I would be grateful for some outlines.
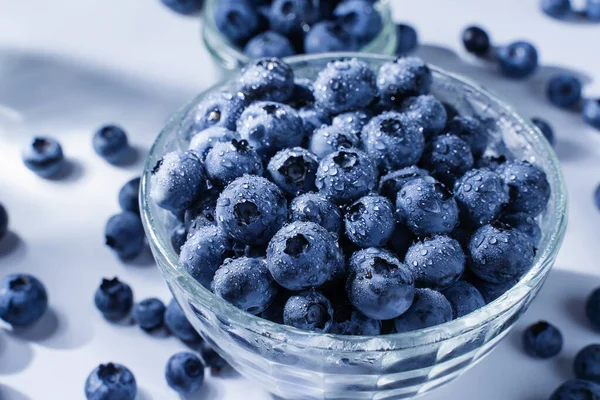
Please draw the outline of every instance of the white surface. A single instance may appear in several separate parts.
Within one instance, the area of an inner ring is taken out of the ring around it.
[[[163,376],[164,363],[172,353],[185,349],[177,340],[152,338],[135,327],[110,325],[101,319],[93,306],[92,295],[102,277],[117,275],[133,286],[137,300],[154,294],[167,301],[170,294],[150,262],[124,266],[103,244],[104,221],[118,210],[116,195],[121,184],[141,171],[141,160],[126,168],[111,167],[96,156],[91,147],[91,131],[107,121],[122,123],[143,157],[167,116],[213,82],[217,73],[200,41],[198,21],[171,14],[155,0],[76,0],[30,1],[0,0],[0,200],[9,210],[13,235],[0,245],[0,274],[23,270],[39,276],[49,289],[51,311],[34,330],[16,333],[0,329],[0,400],[82,399],[84,378],[100,362],[111,360],[124,363],[134,371],[140,388],[139,400],[167,400],[180,398],[166,386]],[[581,306],[588,292],[600,283],[599,261],[600,213],[593,207],[592,191],[600,179],[600,133],[585,126],[577,115],[551,107],[543,95],[543,83],[556,68],[572,69],[586,78],[586,94],[600,96],[600,25],[555,22],[542,15],[535,0],[490,1],[393,0],[397,20],[408,21],[418,28],[424,47],[417,53],[432,62],[476,79],[514,104],[525,115],[546,117],[557,130],[557,148],[567,180],[570,200],[570,224],[565,242],[546,287],[510,337],[479,365],[454,383],[424,398],[430,400],[455,399],[524,400],[545,399],[561,381],[570,378],[570,361],[579,347],[599,339],[585,324]],[[532,80],[515,82],[498,77],[493,67],[476,62],[462,51],[458,34],[467,23],[478,23],[488,28],[497,43],[522,38],[530,39],[538,46],[543,66]],[[58,137],[75,169],[67,180],[46,182],[29,173],[19,161],[19,147],[31,134],[46,133]],[[543,317],[562,328],[566,342],[562,355],[548,362],[527,359],[519,349],[520,332],[525,325]],[[271,397],[242,378],[209,378],[205,390],[189,399],[229,399],[266,400]]]

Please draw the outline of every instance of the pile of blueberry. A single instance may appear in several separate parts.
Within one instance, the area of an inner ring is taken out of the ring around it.
[[[295,79],[291,68],[277,58],[256,59],[244,69],[232,89],[208,94],[188,115],[191,125],[189,150],[166,153],[155,166],[151,178],[151,196],[157,205],[179,216],[181,223],[173,230],[173,244],[185,269],[204,286],[244,311],[305,330],[342,334],[365,335],[409,331],[440,324],[470,313],[503,294],[531,267],[541,233],[535,218],[544,210],[551,194],[545,172],[531,163],[496,156],[488,147],[489,132],[478,118],[462,115],[430,94],[433,77],[429,67],[418,58],[402,58],[386,63],[377,71],[358,59],[343,59],[330,62],[314,81]]]
[[[572,5],[570,0],[541,0],[540,5],[544,13],[552,17],[560,19],[566,18],[572,15],[580,15],[592,21],[600,21],[600,0],[586,0],[586,4],[584,10],[575,10]]]

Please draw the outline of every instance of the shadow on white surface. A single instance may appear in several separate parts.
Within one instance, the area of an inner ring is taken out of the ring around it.
[[[12,337],[4,330],[0,330],[0,358],[3,362],[0,362],[0,375],[16,374],[26,369],[32,361],[33,357],[33,350],[30,344],[26,341],[18,338]]]
[[[84,176],[84,168],[82,163],[72,158],[66,158],[65,163],[57,174],[47,179],[59,183],[66,184],[75,182],[79,180]]]
[[[25,255],[25,249],[26,247],[24,241],[14,232],[9,230],[4,238],[0,242],[0,259],[5,256],[11,255],[12,257],[21,256],[21,257]]]
[[[0,385],[0,400],[33,400],[33,399],[14,389],[8,386],[1,384]]]
[[[146,390],[138,386],[137,394],[135,398],[135,400],[153,400],[153,398],[149,392],[149,391]]]
[[[179,395],[179,400],[202,400],[213,399],[217,398],[217,390],[212,386],[211,382],[205,379],[205,382],[201,389],[194,393],[185,395]]]
[[[156,265],[156,264],[149,246],[145,245],[144,249],[138,256],[133,259],[129,260],[119,260],[125,265],[136,267],[147,267]]]

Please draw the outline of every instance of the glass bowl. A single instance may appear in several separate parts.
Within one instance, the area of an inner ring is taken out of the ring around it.
[[[202,94],[171,118],[151,149],[142,179],[141,196],[142,218],[152,250],[159,267],[175,297],[196,329],[239,372],[276,395],[286,399],[407,399],[423,394],[454,379],[476,363],[498,343],[527,308],[538,292],[551,268],[562,241],[567,221],[566,192],[557,158],[540,131],[511,108],[476,84],[433,66],[434,81],[432,92],[442,100],[456,107],[460,112],[480,117],[488,124],[493,149],[533,162],[545,170],[552,189],[549,205],[539,219],[543,234],[533,267],[514,287],[498,299],[471,314],[441,325],[418,331],[374,337],[347,336],[312,333],[277,324],[243,312],[213,294],[202,286],[183,269],[170,243],[169,214],[158,208],[149,197],[151,183],[150,172],[165,151],[186,148],[186,144],[178,133],[187,126],[186,115],[208,92]],[[353,53],[298,56],[287,59],[298,77],[313,78],[329,61],[343,57],[356,57],[371,64],[375,68],[392,59],[391,57]]]
[[[238,47],[232,45],[229,41],[219,30],[216,25],[213,17],[215,8],[218,3],[224,0],[206,0],[204,11],[202,15],[202,34],[205,45],[215,62],[225,70],[233,70],[241,68],[250,61],[250,58],[244,54]],[[388,55],[395,55],[397,44],[397,36],[396,27],[392,19],[392,15],[388,0],[381,0],[376,5],[376,9],[382,17],[383,21],[383,27],[379,35],[361,49],[360,52]]]

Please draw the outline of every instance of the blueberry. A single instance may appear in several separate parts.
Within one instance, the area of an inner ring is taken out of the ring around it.
[[[493,171],[497,171],[501,166],[507,162],[506,156],[502,155],[493,155],[489,154],[491,155],[486,155],[476,159],[475,163],[475,167],[481,169],[488,169]]]
[[[372,114],[367,110],[357,110],[336,115],[331,122],[332,125],[337,127],[343,132],[349,132],[353,135],[360,137],[363,128],[369,121],[372,117]]]
[[[469,242],[468,249],[470,259],[469,264],[471,271],[480,278],[492,283],[503,283],[521,277],[532,266],[534,255],[533,243],[525,233],[502,224],[484,225],[474,233]]]
[[[105,244],[118,254],[117,255],[124,260],[128,260],[136,257],[142,252],[145,246],[145,233],[139,215],[129,211],[126,211],[119,214],[113,215],[107,222],[105,229]]]
[[[393,111],[389,111],[375,117],[363,128],[362,139],[365,150],[372,159],[377,161],[378,165],[381,169],[389,171],[412,165],[417,163],[421,157],[425,146],[424,136],[421,127],[413,122],[415,121],[407,114],[403,114]]]
[[[600,209],[600,183],[596,188],[594,192],[594,201],[596,208]],[[1,234],[0,237],[1,239]]]
[[[140,178],[138,177],[127,182],[120,190],[118,196],[118,201],[120,206],[123,211],[130,211],[139,214],[139,198]]]
[[[235,1],[221,1],[217,2],[214,12],[215,23],[220,32],[229,40],[236,44],[242,44],[256,34],[259,28],[260,24],[259,16],[257,12],[257,8],[252,6],[247,0],[237,0]]]
[[[280,287],[275,298],[269,307],[265,311],[260,314],[261,318],[271,321],[276,323],[283,324],[283,312],[285,304],[289,298],[292,294],[292,292]]]
[[[587,0],[585,12],[587,16],[587,18],[593,21],[600,21],[600,1],[596,0]]]
[[[359,49],[359,45],[355,38],[347,32],[340,22],[323,20],[314,24],[304,37],[304,51],[308,54],[355,51]]]
[[[478,120],[472,117],[464,116],[456,116],[451,119],[449,119],[447,127],[447,133],[455,135],[459,137],[468,143],[474,156],[477,157],[481,156],[485,151],[488,145],[488,135],[485,126]]]
[[[470,227],[478,227],[489,223],[496,219],[509,201],[508,188],[501,176],[496,173],[486,169],[474,169],[467,172],[454,183],[454,196],[458,205],[462,221],[467,223]]]
[[[107,320],[120,320],[127,316],[131,310],[133,305],[133,293],[129,285],[121,281],[116,277],[109,279],[103,279],[94,296],[94,301],[97,308]]]
[[[390,248],[398,258],[400,260],[404,260],[407,252],[410,247],[414,242],[415,238],[412,232],[405,225],[401,224],[396,224],[395,230],[388,244]]]
[[[164,315],[166,308],[163,302],[156,298],[147,298],[138,303],[133,306],[132,314],[134,319],[143,330],[152,330],[162,326],[164,319]]]
[[[559,354],[563,346],[563,338],[561,333],[557,328],[545,321],[540,321],[528,327],[523,334],[523,346],[526,353],[532,357],[545,359],[554,357]]]
[[[313,222],[320,225],[332,233],[339,234],[342,224],[342,218],[341,213],[338,207],[319,194],[312,193],[308,193],[299,196],[293,199],[290,204],[290,217],[292,221],[298,221]]]
[[[381,334],[382,325],[380,321],[365,316],[359,312],[355,311],[350,311],[346,317],[347,318],[342,319],[338,316],[337,309],[334,309],[334,319],[329,333],[342,335],[363,336],[377,336]]]
[[[533,124],[540,130],[549,143],[553,146],[555,142],[555,136],[554,131],[550,124],[545,120],[541,118],[534,117],[532,120]]]
[[[552,77],[548,83],[547,88],[547,96],[551,103],[558,107],[565,108],[569,108],[575,106],[580,102],[582,94],[582,83],[578,78],[570,74],[559,74]]]
[[[386,244],[394,232],[395,224],[394,210],[391,202],[386,197],[375,195],[369,195],[361,198],[348,207],[344,216],[345,233],[352,243],[362,248],[382,246]]]
[[[431,140],[436,135],[442,132],[447,122],[447,113],[443,104],[432,95],[422,95],[420,96],[407,98],[401,105],[401,109],[402,111],[411,115],[411,119],[417,121],[419,125],[423,128],[423,134],[427,140]]]
[[[246,45],[243,50],[244,54],[253,59],[264,57],[284,57],[294,55],[296,52],[292,44],[287,37],[273,31],[266,31],[252,38]]]
[[[24,163],[27,168],[35,173],[39,176],[45,178],[50,178],[57,175],[64,166],[65,161],[61,145],[57,140],[49,137],[37,136],[32,139],[22,151],[22,158]]]
[[[280,102],[285,102],[291,97],[294,91],[294,73],[290,66],[277,58],[262,58],[251,61],[243,68],[239,80],[241,92],[251,99]]]
[[[164,316],[164,322],[171,333],[184,342],[192,343],[200,341],[202,339],[186,317],[184,312],[175,299],[172,299],[167,306]]]
[[[308,192],[315,189],[315,183],[316,171],[318,167],[317,157],[309,151],[300,147],[295,147],[282,150],[275,154],[269,162],[267,170],[272,181],[276,183],[287,195],[294,196]]]
[[[347,286],[348,296],[353,306],[368,317],[380,320],[386,320],[395,318],[404,313],[412,304],[415,290],[413,277],[409,269],[396,258],[393,254],[388,251],[375,248],[371,248],[355,252],[350,259]]]
[[[491,47],[490,39],[488,33],[483,29],[477,26],[470,26],[463,31],[462,36],[462,40],[463,44],[467,51],[476,55],[482,56],[488,53]]]
[[[206,179],[204,169],[198,156],[195,152],[187,151],[185,152],[171,152],[166,154],[157,162],[152,171],[151,176],[151,184],[150,195],[157,205],[172,212],[179,212],[184,210],[192,204],[205,189],[206,183]]]
[[[545,208],[549,201],[551,189],[545,173],[543,170],[527,161],[514,161],[505,163],[498,171],[505,181],[509,188],[509,192],[510,200],[509,209],[516,212],[525,212],[535,216],[541,213]]]
[[[428,171],[425,170],[413,165],[413,166],[403,168],[389,173],[380,178],[379,189],[380,194],[388,198],[395,203],[396,201],[397,194],[406,183],[416,178],[428,176]]]
[[[591,399],[593,400],[600,399],[600,385],[595,383],[579,379],[573,379],[565,382],[554,391],[549,400],[587,400]]]
[[[14,326],[28,326],[38,321],[46,311],[48,307],[48,298],[46,290],[43,284],[36,278],[30,275],[24,274],[10,274],[0,279],[0,319]]]
[[[243,112],[237,124],[239,133],[241,138],[247,140],[250,145],[262,156],[270,156],[282,149],[290,147],[300,146],[304,138],[304,127],[303,122],[297,111],[287,105],[279,103],[262,101],[254,103]]]
[[[271,29],[289,37],[300,34],[318,19],[318,10],[315,4],[312,0],[273,0],[268,15]]]
[[[263,175],[263,168],[262,161],[258,153],[251,148],[248,141],[234,139],[230,142],[222,142],[216,143],[212,149],[208,153],[204,164],[206,173],[213,183],[219,186],[225,186],[231,182],[244,174]]]
[[[314,86],[312,80],[305,78],[294,78],[294,86],[293,93],[290,99],[286,103],[296,109],[300,109],[306,107],[312,108],[314,104],[315,100],[314,95]]]
[[[391,107],[399,107],[407,97],[428,94],[433,80],[431,71],[424,61],[419,58],[413,57],[408,57],[404,58],[400,58],[396,61],[383,64],[380,69],[377,76],[377,86],[381,99],[386,106]]]
[[[398,333],[402,333],[426,328],[442,324],[451,321],[453,317],[453,310],[451,304],[441,293],[431,289],[423,288],[425,289],[416,289],[413,303],[408,310],[394,320],[395,328]]]
[[[188,236],[190,236],[197,228],[209,225],[216,225],[216,202],[221,191],[214,187],[203,193],[198,200],[187,209],[184,214],[184,222],[185,226],[188,231]]]
[[[573,366],[575,376],[579,379],[583,379],[587,381],[591,381],[596,383],[600,383],[600,345],[596,344],[592,344],[585,347],[578,352],[575,358]]]
[[[492,302],[504,294],[511,289],[517,284],[519,280],[515,278],[509,281],[501,283],[493,283],[487,282],[476,277],[471,277],[473,278],[469,279],[470,283],[474,285],[481,294],[487,304]]]
[[[588,321],[591,323],[592,327],[596,329],[596,330],[600,330],[600,288],[597,288],[590,294],[586,302],[586,308],[585,310]]]
[[[85,382],[85,395],[87,400],[134,400],[137,392],[137,386],[135,378],[131,371],[123,365],[111,362],[106,364],[101,364],[92,371]]]
[[[201,160],[205,160],[206,157],[211,149],[218,143],[229,142],[234,139],[239,139],[239,135],[235,132],[223,127],[215,126],[203,130],[194,135],[190,141],[189,150],[194,152],[199,156]]]
[[[455,181],[473,167],[474,159],[469,144],[457,136],[450,134],[435,137],[426,147],[422,157],[421,164],[425,169],[429,170],[432,176],[452,188]]]
[[[165,369],[165,377],[169,386],[178,393],[183,394],[188,394],[196,392],[202,387],[204,380],[204,364],[196,355],[189,352],[182,352],[172,355],[167,362]]]
[[[270,242],[267,251],[267,267],[275,280],[279,284],[287,289],[296,291],[319,287],[335,278],[344,267],[344,258],[334,235],[321,226],[313,222],[295,221],[285,226],[277,232]]]
[[[363,108],[373,101],[377,93],[377,89],[375,81],[375,75],[368,64],[355,58],[333,61],[329,62],[325,68],[319,74],[314,84],[315,92],[316,105],[331,114],[337,114],[358,109]]]
[[[281,227],[287,218],[288,213],[286,200],[281,190],[273,183],[264,178],[250,175],[245,175],[230,183],[222,192],[217,202],[216,215],[218,225],[226,235],[245,244],[254,245],[266,244]]]
[[[0,239],[1,241],[3,237],[5,237],[8,231],[9,219],[9,217],[6,209],[1,203],[0,205]]]
[[[188,231],[184,223],[181,223],[175,226],[171,232],[171,244],[176,253],[179,254],[181,249],[185,242],[188,234]]]
[[[465,281],[459,280],[442,292],[442,293],[450,303],[452,307],[454,319],[464,316],[484,306],[485,306],[485,301],[480,292],[472,285]]]
[[[526,234],[531,240],[533,245],[537,248],[540,242],[542,235],[540,227],[534,218],[530,215],[526,213],[520,213],[511,213],[505,214],[500,217],[500,221],[505,224]]]
[[[336,19],[349,34],[356,38],[361,43],[367,43],[376,37],[383,30],[383,21],[381,16],[374,7],[371,1],[363,0],[345,0],[338,5],[334,10],[334,16]]]
[[[330,330],[333,320],[333,310],[330,301],[320,293],[313,291],[306,291],[290,297],[286,303],[284,308],[284,312],[283,316],[285,324],[299,329],[321,333],[326,333]]]
[[[501,72],[507,77],[512,78],[524,78],[531,75],[538,68],[538,53],[535,47],[530,43],[522,41],[517,41],[506,46],[500,47],[497,52],[498,60]]]
[[[236,259],[227,259],[224,263],[216,272],[212,284],[212,289],[215,294],[239,308],[252,314],[259,314],[265,310],[273,301],[277,293],[277,286],[270,275],[263,258],[255,258],[241,257]]]
[[[199,351],[201,357],[206,367],[210,368],[213,373],[217,373],[226,368],[229,364],[206,342],[202,342],[200,346]]]
[[[94,133],[92,142],[95,152],[100,156],[109,162],[116,163],[122,160],[129,150],[128,138],[125,132],[121,127],[114,125],[107,125],[100,128]]]
[[[199,227],[190,233],[185,243],[181,248],[179,260],[187,272],[205,287],[209,288],[214,276],[214,274],[224,260],[230,247],[229,241],[218,227],[213,225]]]
[[[338,125],[330,125],[328,126],[322,126],[314,131],[311,137],[309,145],[309,149],[320,159],[335,151],[347,148],[359,147],[359,138],[354,132],[344,130]]]
[[[172,10],[178,13],[185,15],[190,15],[198,12],[202,10],[202,7],[204,3],[204,0],[161,0],[163,4],[170,8]]]
[[[571,6],[570,0],[541,0],[541,7],[543,12],[552,17],[557,18],[564,18],[572,11]]]
[[[353,149],[337,151],[328,155],[320,161],[316,177],[316,186],[321,194],[337,204],[351,202],[367,194],[375,187],[377,178],[377,170],[367,155],[361,151]]]
[[[432,234],[442,234],[451,232],[458,223],[458,209],[457,204],[454,198],[444,185],[430,177],[423,177],[414,179],[405,184],[397,195],[396,205],[399,221],[405,223],[417,236],[424,236]]]
[[[203,131],[209,128],[218,127],[227,129],[234,132],[236,128],[236,122],[246,105],[245,96],[240,93],[225,90],[217,92],[212,92],[201,99],[197,105],[189,111],[186,117],[189,121],[191,125],[191,132],[188,132],[189,136],[203,135],[200,138],[196,139],[196,143],[192,142],[190,148],[197,151],[201,155],[205,155],[209,146],[203,144],[201,148],[197,146],[207,141],[210,143],[216,139],[225,136],[229,140],[234,137],[228,137],[232,133],[221,130]]]
[[[436,290],[442,290],[450,286],[460,278],[465,268],[466,262],[466,257],[458,241],[450,237],[441,235],[437,235],[414,243],[408,250],[405,257],[405,263],[412,270],[417,286],[430,288]]]
[[[416,49],[418,45],[418,36],[417,32],[414,27],[410,25],[401,23],[396,25],[396,27],[398,42],[396,50],[396,55],[401,55],[406,54]]]
[[[584,104],[582,113],[584,121],[589,125],[599,130],[600,130],[600,98],[598,99],[590,99],[586,100]]]

